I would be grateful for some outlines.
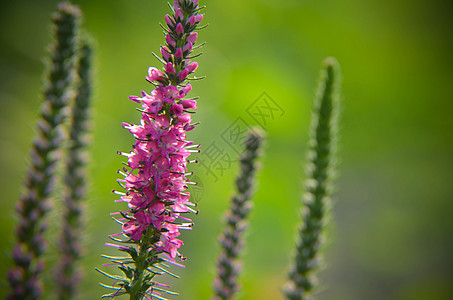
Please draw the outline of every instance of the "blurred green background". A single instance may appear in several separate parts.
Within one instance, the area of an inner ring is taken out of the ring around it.
[[[196,119],[202,122],[190,136],[205,147],[215,143],[233,157],[235,153],[221,138],[223,132],[239,117],[250,125],[258,124],[246,110],[264,91],[285,111],[284,116],[276,116],[266,124],[268,136],[247,242],[241,299],[282,299],[280,288],[284,281],[295,234],[299,207],[311,105],[322,59],[334,55],[341,64],[344,77],[339,176],[325,252],[325,270],[321,272],[316,299],[453,299],[453,184],[452,180],[453,142],[453,33],[452,2],[447,0],[421,1],[417,0],[371,1],[347,0],[231,0],[207,2],[205,21],[211,25],[200,33],[199,40],[208,42],[199,61],[198,75],[207,75],[206,79],[194,83],[193,94],[200,96]],[[116,150],[129,150],[133,139],[120,125],[122,121],[137,122],[139,117],[134,104],[126,97],[152,88],[144,79],[148,66],[160,65],[152,56],[164,39],[159,25],[168,9],[165,1],[138,0],[96,1],[73,1],[84,10],[84,26],[97,40],[89,193],[87,204],[86,253],[83,260],[86,275],[79,299],[97,299],[104,291],[96,282],[107,281],[92,269],[106,263],[99,254],[112,251],[104,246],[108,235],[119,231],[108,213],[120,209],[110,192],[116,185],[116,169],[122,165]],[[49,18],[58,1],[1,1],[0,8],[0,154],[1,230],[0,279],[4,280],[14,239],[13,230],[16,220],[13,203],[19,198],[40,101],[41,80],[45,50],[50,41]],[[183,254],[189,258],[185,270],[175,270],[183,278],[172,282],[173,289],[183,294],[177,299],[209,299],[218,247],[216,241],[221,229],[221,220],[229,200],[237,167],[235,162],[218,180],[197,166],[203,194],[199,201],[200,214],[194,217],[196,225],[193,231],[184,234]],[[57,209],[51,215],[50,237],[57,233],[59,208],[57,197]],[[55,259],[56,245],[52,239],[47,257],[51,263]],[[50,291],[52,270],[47,273]],[[4,297],[6,290],[0,286],[0,298]]]

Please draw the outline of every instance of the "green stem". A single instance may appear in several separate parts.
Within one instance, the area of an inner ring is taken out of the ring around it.
[[[144,235],[140,244],[140,251],[136,261],[135,262],[135,270],[133,278],[131,282],[130,291],[130,300],[143,300],[143,293],[147,291],[142,291],[142,287],[144,282],[145,271],[148,267],[147,260],[152,255],[149,250],[151,238],[152,238],[154,234],[154,229],[148,228],[145,235]]]

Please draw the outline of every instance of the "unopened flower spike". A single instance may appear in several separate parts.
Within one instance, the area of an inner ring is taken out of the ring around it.
[[[79,9],[69,3],[65,2],[59,4],[57,10],[52,16],[54,28],[54,40],[50,52],[50,59],[44,86],[43,103],[40,116],[37,123],[37,134],[33,141],[31,153],[31,162],[25,178],[25,189],[16,207],[19,217],[19,221],[15,232],[17,240],[12,253],[13,266],[8,272],[8,279],[11,289],[7,299],[38,299],[42,293],[42,288],[41,274],[44,268],[44,263],[42,256],[46,248],[44,237],[46,226],[46,216],[51,206],[49,199],[54,190],[55,170],[63,137],[61,127],[66,118],[65,108],[72,97],[71,87],[72,89],[79,19],[81,14]]]
[[[316,283],[315,273],[319,265],[320,255],[322,244],[322,235],[325,225],[332,190],[331,183],[334,172],[335,161],[334,161],[337,139],[337,129],[339,104],[340,72],[338,64],[334,58],[327,58],[324,62],[320,82],[314,103],[312,118],[307,166],[306,168],[307,178],[305,185],[305,193],[303,199],[303,208],[301,213],[302,223],[299,230],[295,253],[288,275],[288,281],[283,291],[288,300],[305,300],[312,299],[311,295]]]
[[[149,92],[143,91],[140,96],[129,96],[130,101],[141,104],[141,121],[137,124],[125,122],[121,125],[133,135],[135,142],[131,151],[118,153],[127,158],[127,167],[119,172],[123,177],[117,181],[126,191],[113,191],[121,197],[116,202],[125,202],[128,208],[114,214],[116,221],[121,224],[122,232],[109,236],[115,242],[106,244],[126,254],[123,258],[112,258],[112,264],[117,265],[125,276],[110,275],[103,271],[97,270],[115,281],[115,285],[108,287],[114,291],[103,296],[109,298],[127,294],[133,299],[162,299],[175,293],[168,290],[168,286],[158,282],[156,276],[165,274],[175,276],[168,269],[169,264],[184,266],[175,259],[186,260],[179,251],[183,243],[179,238],[181,230],[191,230],[193,222],[185,215],[192,212],[198,213],[192,208],[196,205],[190,201],[190,193],[186,190],[190,184],[194,184],[189,177],[193,173],[188,170],[189,157],[194,151],[192,142],[187,140],[187,132],[194,129],[191,115],[197,108],[197,101],[187,95],[193,87],[187,82],[193,72],[197,70],[198,64],[189,60],[198,36],[195,32],[203,17],[199,12],[198,0],[181,0],[173,2],[172,13],[165,16],[165,44],[160,49],[162,68],[149,67],[145,79],[156,87]]]
[[[251,198],[255,184],[255,174],[258,167],[257,158],[261,155],[264,136],[262,130],[256,128],[249,131],[244,142],[245,148],[240,157],[240,173],[236,180],[236,193],[232,198],[231,204],[230,208],[226,214],[226,222],[224,231],[219,240],[221,247],[221,251],[217,263],[217,275],[214,280],[214,293],[213,300],[221,300],[234,299],[240,287],[238,280],[242,267],[242,262],[240,256],[245,242],[244,233],[248,225],[247,217],[252,206]]]
[[[70,138],[67,156],[64,181],[65,185],[64,194],[64,211],[62,220],[61,233],[58,246],[60,252],[57,268],[55,275],[56,287],[58,299],[68,299],[75,298],[77,293],[77,288],[82,276],[81,271],[78,265],[82,250],[81,239],[83,224],[83,202],[86,192],[86,152],[85,150],[88,145],[87,137],[88,131],[88,121],[90,117],[91,95],[91,63],[92,49],[88,40],[86,38],[81,41],[79,58],[77,67],[78,81],[75,100],[72,109],[69,134]]]

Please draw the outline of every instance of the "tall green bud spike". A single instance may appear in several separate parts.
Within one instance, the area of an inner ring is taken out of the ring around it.
[[[264,138],[264,135],[261,130],[255,129],[248,132],[245,141],[245,149],[240,157],[240,173],[236,180],[236,194],[232,197],[231,206],[226,215],[226,222],[224,232],[219,239],[221,250],[217,264],[217,275],[214,281],[214,286],[215,294],[213,300],[219,300],[234,299],[235,295],[239,289],[238,277],[242,267],[242,263],[240,257],[244,244],[244,232],[248,225],[247,217],[252,206],[251,198],[255,184],[255,174],[258,167],[256,160],[261,154],[261,150]]]
[[[55,275],[58,298],[62,300],[71,299],[75,297],[78,284],[81,278],[80,270],[78,269],[77,262],[81,254],[81,239],[83,224],[82,218],[83,212],[83,200],[85,196],[86,184],[86,176],[85,172],[86,158],[85,148],[89,145],[87,139],[90,102],[91,90],[91,60],[92,50],[87,40],[83,40],[81,43],[77,72],[79,80],[76,91],[76,95],[74,104],[72,108],[72,114],[70,124],[70,137],[64,177],[65,188],[64,193],[64,210],[62,222],[62,231],[58,243],[60,254],[58,261],[57,271]]]
[[[322,245],[322,235],[326,220],[332,189],[331,184],[334,173],[334,157],[336,150],[340,84],[341,84],[339,65],[334,58],[327,58],[324,62],[319,86],[315,98],[312,118],[307,167],[307,179],[305,185],[305,194],[303,198],[302,223],[300,229],[293,263],[290,268],[288,282],[284,290],[287,299],[294,300],[311,299],[310,295],[316,284],[315,272],[319,265],[320,255],[320,249]]]
[[[44,100],[41,110],[41,115],[37,122],[37,134],[33,141],[31,153],[31,162],[26,175],[24,192],[16,207],[18,214],[19,221],[15,231],[17,240],[12,255],[14,266],[8,271],[8,279],[12,290],[7,299],[19,299],[23,300],[36,299],[42,294],[42,287],[40,275],[44,267],[41,257],[45,250],[46,244],[43,235],[47,226],[45,218],[50,207],[49,198],[54,189],[55,169],[63,136],[60,124],[64,123],[66,115],[65,109],[72,96],[71,90],[76,49],[78,25],[78,20],[81,14],[78,8],[68,3],[60,3],[57,10],[52,17],[54,28],[54,41],[50,51],[50,61],[44,85]]]

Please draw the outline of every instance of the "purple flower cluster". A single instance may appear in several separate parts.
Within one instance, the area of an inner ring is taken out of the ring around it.
[[[187,190],[189,184],[193,184],[188,177],[193,173],[187,171],[187,164],[191,162],[188,158],[192,152],[199,152],[198,145],[186,140],[186,133],[194,129],[191,114],[197,107],[196,101],[186,97],[192,87],[187,82],[188,76],[198,68],[197,62],[191,62],[190,57],[198,35],[194,31],[204,15],[198,13],[198,0],[180,0],[173,3],[174,14],[165,17],[168,28],[166,36],[166,45],[161,47],[162,61],[165,67],[162,71],[151,66],[145,79],[156,87],[149,94],[143,91],[140,96],[130,96],[129,99],[142,105],[140,125],[122,123],[123,127],[129,130],[134,136],[136,140],[130,153],[120,153],[128,158],[128,167],[118,172],[125,177],[118,180],[128,193],[114,192],[121,195],[119,201],[127,202],[129,210],[121,212],[122,233],[139,244],[145,238],[147,230],[152,230],[153,242],[149,247],[157,253],[165,252],[172,258],[181,256],[178,250],[183,243],[178,237],[181,229],[191,229],[192,221],[182,215],[193,211],[194,204],[190,202],[190,194]]]

